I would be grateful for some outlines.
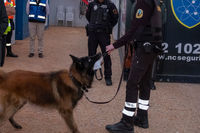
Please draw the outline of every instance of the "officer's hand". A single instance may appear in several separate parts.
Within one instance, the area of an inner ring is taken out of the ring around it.
[[[106,47],[106,51],[110,56],[111,52],[112,51],[115,49],[113,45],[111,44],[107,46]]]

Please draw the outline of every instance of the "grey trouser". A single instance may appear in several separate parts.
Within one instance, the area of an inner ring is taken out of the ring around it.
[[[37,35],[38,41],[38,52],[41,53],[43,52],[43,39],[44,31],[45,23],[31,22],[29,22],[29,26],[30,40],[30,53],[34,53],[35,51],[35,39]]]

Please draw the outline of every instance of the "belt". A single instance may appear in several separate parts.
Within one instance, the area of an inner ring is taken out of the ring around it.
[[[105,32],[105,30],[103,29],[96,29],[95,32]]]
[[[136,43],[136,48],[145,48],[143,46],[144,42],[136,42],[135,45]]]

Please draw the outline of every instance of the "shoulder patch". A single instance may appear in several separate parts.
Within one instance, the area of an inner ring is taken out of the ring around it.
[[[141,18],[143,17],[143,10],[142,9],[138,9],[136,13],[136,18],[140,19]]]

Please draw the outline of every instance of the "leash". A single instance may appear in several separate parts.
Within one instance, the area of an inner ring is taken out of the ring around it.
[[[123,66],[121,74],[120,79],[117,90],[115,94],[110,100],[102,102],[99,102],[90,100],[88,96],[84,93],[85,98],[90,102],[96,104],[106,104],[114,100],[118,93],[120,89],[121,85],[124,72],[125,60],[128,54],[128,46],[127,48],[126,46],[124,59]],[[105,56],[109,54],[107,52],[103,54],[101,54]]]
[[[102,81],[103,77],[102,69],[101,68],[97,70],[95,70],[95,78],[100,81],[101,79]],[[97,76],[97,71],[99,70],[100,78]]]

